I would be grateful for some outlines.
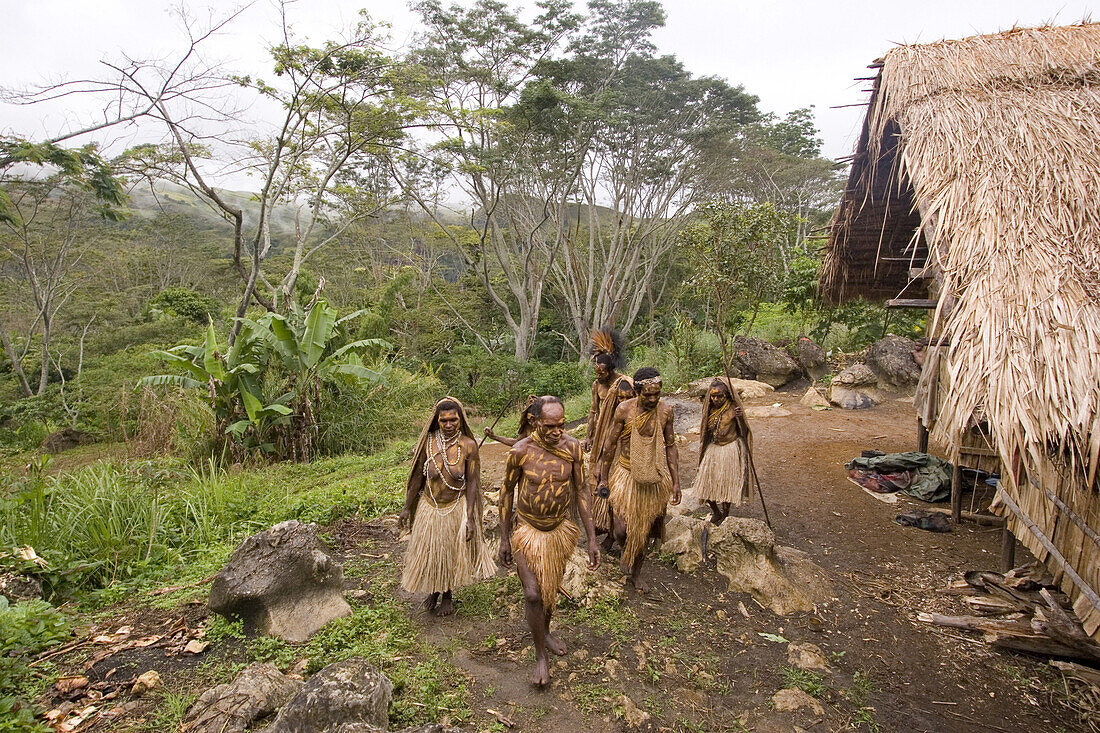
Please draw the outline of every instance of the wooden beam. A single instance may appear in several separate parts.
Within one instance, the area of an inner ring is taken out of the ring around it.
[[[995,450],[991,448],[979,446],[970,447],[968,446],[962,446],[958,448],[958,452],[963,455],[985,457],[999,457],[999,453]]]
[[[951,504],[952,520],[955,525],[959,525],[961,521],[962,493],[962,468],[956,463],[953,468],[951,491]]]
[[[927,309],[934,309],[938,306],[938,301],[929,299],[916,299],[894,298],[896,299],[887,300],[885,304],[887,308],[904,308]]]
[[[1009,529],[1006,522],[1002,529],[1001,570],[1006,573],[1015,567],[1016,538]]]

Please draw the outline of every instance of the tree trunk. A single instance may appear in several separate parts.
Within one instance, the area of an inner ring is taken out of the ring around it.
[[[24,397],[29,397],[34,394],[30,387],[19,357],[11,343],[6,330],[2,322],[0,322],[0,343],[12,364],[13,373],[15,374],[21,391]]]

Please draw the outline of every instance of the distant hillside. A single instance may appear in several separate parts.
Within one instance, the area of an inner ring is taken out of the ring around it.
[[[167,183],[158,183],[153,190],[146,186],[140,186],[130,191],[129,214],[150,219],[160,213],[182,215],[215,227],[225,226],[224,220],[219,213],[206,204],[187,188]],[[257,219],[259,206],[253,193],[237,191],[219,190],[219,194],[229,203],[242,209],[245,214],[246,225],[251,226]],[[297,206],[281,205],[274,209],[271,219],[272,235],[293,233]],[[303,226],[307,225],[310,219],[308,209],[301,212]]]

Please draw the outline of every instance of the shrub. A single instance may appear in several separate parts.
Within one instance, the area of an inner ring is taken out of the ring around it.
[[[26,700],[35,697],[39,691],[34,673],[28,665],[28,658],[48,647],[59,643],[70,637],[69,625],[65,617],[46,601],[34,600],[10,605],[6,597],[0,596],[0,718],[4,723],[4,730],[25,731],[49,731],[46,727],[36,722],[33,710]]]
[[[151,315],[166,314],[172,316],[178,316],[200,324],[206,324],[210,319],[219,315],[222,309],[222,304],[215,299],[191,289],[183,287],[171,287],[165,289],[149,300],[147,307]]]
[[[318,423],[320,431],[320,448],[323,453],[333,455],[348,451],[371,452],[396,439],[413,438],[436,400],[443,395],[442,384],[432,375],[416,374],[396,367],[389,372],[385,383],[372,387],[352,386],[322,391],[318,409]]]
[[[528,394],[553,394],[563,398],[588,390],[590,376],[585,366],[571,362],[544,363],[536,361],[520,362],[508,353],[489,354],[479,347],[471,345],[461,345],[446,355],[446,359],[438,363],[438,376],[451,394],[469,405],[477,405],[492,411],[518,401]]]

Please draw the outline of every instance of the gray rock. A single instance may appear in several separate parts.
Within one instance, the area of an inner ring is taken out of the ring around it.
[[[342,593],[342,568],[330,556],[317,535],[315,525],[290,520],[279,524],[244,541],[213,581],[209,602],[210,609],[227,617],[243,619],[246,632],[276,636],[291,642],[303,641],[331,620],[352,612]]]
[[[747,400],[763,398],[774,392],[774,387],[763,382],[747,379],[731,378],[731,382],[738,391],[742,401]],[[707,395],[711,384],[716,377],[708,377],[688,383],[680,392],[686,392],[692,396],[701,399]]]
[[[0,573],[0,595],[4,596],[12,603],[31,600],[43,599],[43,590],[40,581],[33,577],[11,572]]]
[[[801,335],[793,341],[789,348],[793,358],[811,380],[818,381],[822,379],[828,371],[826,354],[823,348],[807,336]]]
[[[708,520],[688,514],[671,514],[666,518],[664,538],[659,548],[662,553],[669,553],[675,555],[677,568],[682,572],[692,572],[703,562],[702,539],[703,530],[709,526]]]
[[[764,340],[751,337],[738,336],[733,341],[734,358],[743,377],[764,382],[774,387],[780,387],[798,376],[801,371],[798,364],[782,349]]]
[[[824,707],[814,698],[799,688],[785,688],[774,694],[772,698],[772,704],[775,710],[786,712],[796,711],[802,708],[809,708],[815,716],[820,716],[824,714]]]
[[[389,679],[364,659],[355,658],[328,665],[308,680],[291,700],[284,705],[274,723],[267,729],[268,733],[374,733],[374,729],[384,731],[388,728],[388,711],[393,689]]]
[[[910,391],[915,388],[920,378],[921,368],[914,355],[921,346],[915,341],[901,336],[891,335],[876,342],[869,347],[865,359],[867,364],[877,377],[881,386],[894,391]]]
[[[852,365],[843,370],[834,377],[830,384],[827,396],[830,402],[844,409],[868,409],[883,401],[886,397],[878,387],[878,379],[870,368],[864,363],[860,362]]]
[[[182,728],[189,733],[242,733],[250,728],[253,722],[272,714],[288,700],[302,686],[302,682],[282,674],[272,663],[257,663],[244,668],[230,683],[219,685],[204,692],[188,711],[184,719]]]
[[[777,545],[774,532],[762,521],[750,518],[730,517],[710,532],[708,551],[716,555],[718,572],[727,578],[731,590],[750,593],[759,603],[779,615],[812,610],[816,604],[831,597],[831,588],[824,571],[798,550]]]

